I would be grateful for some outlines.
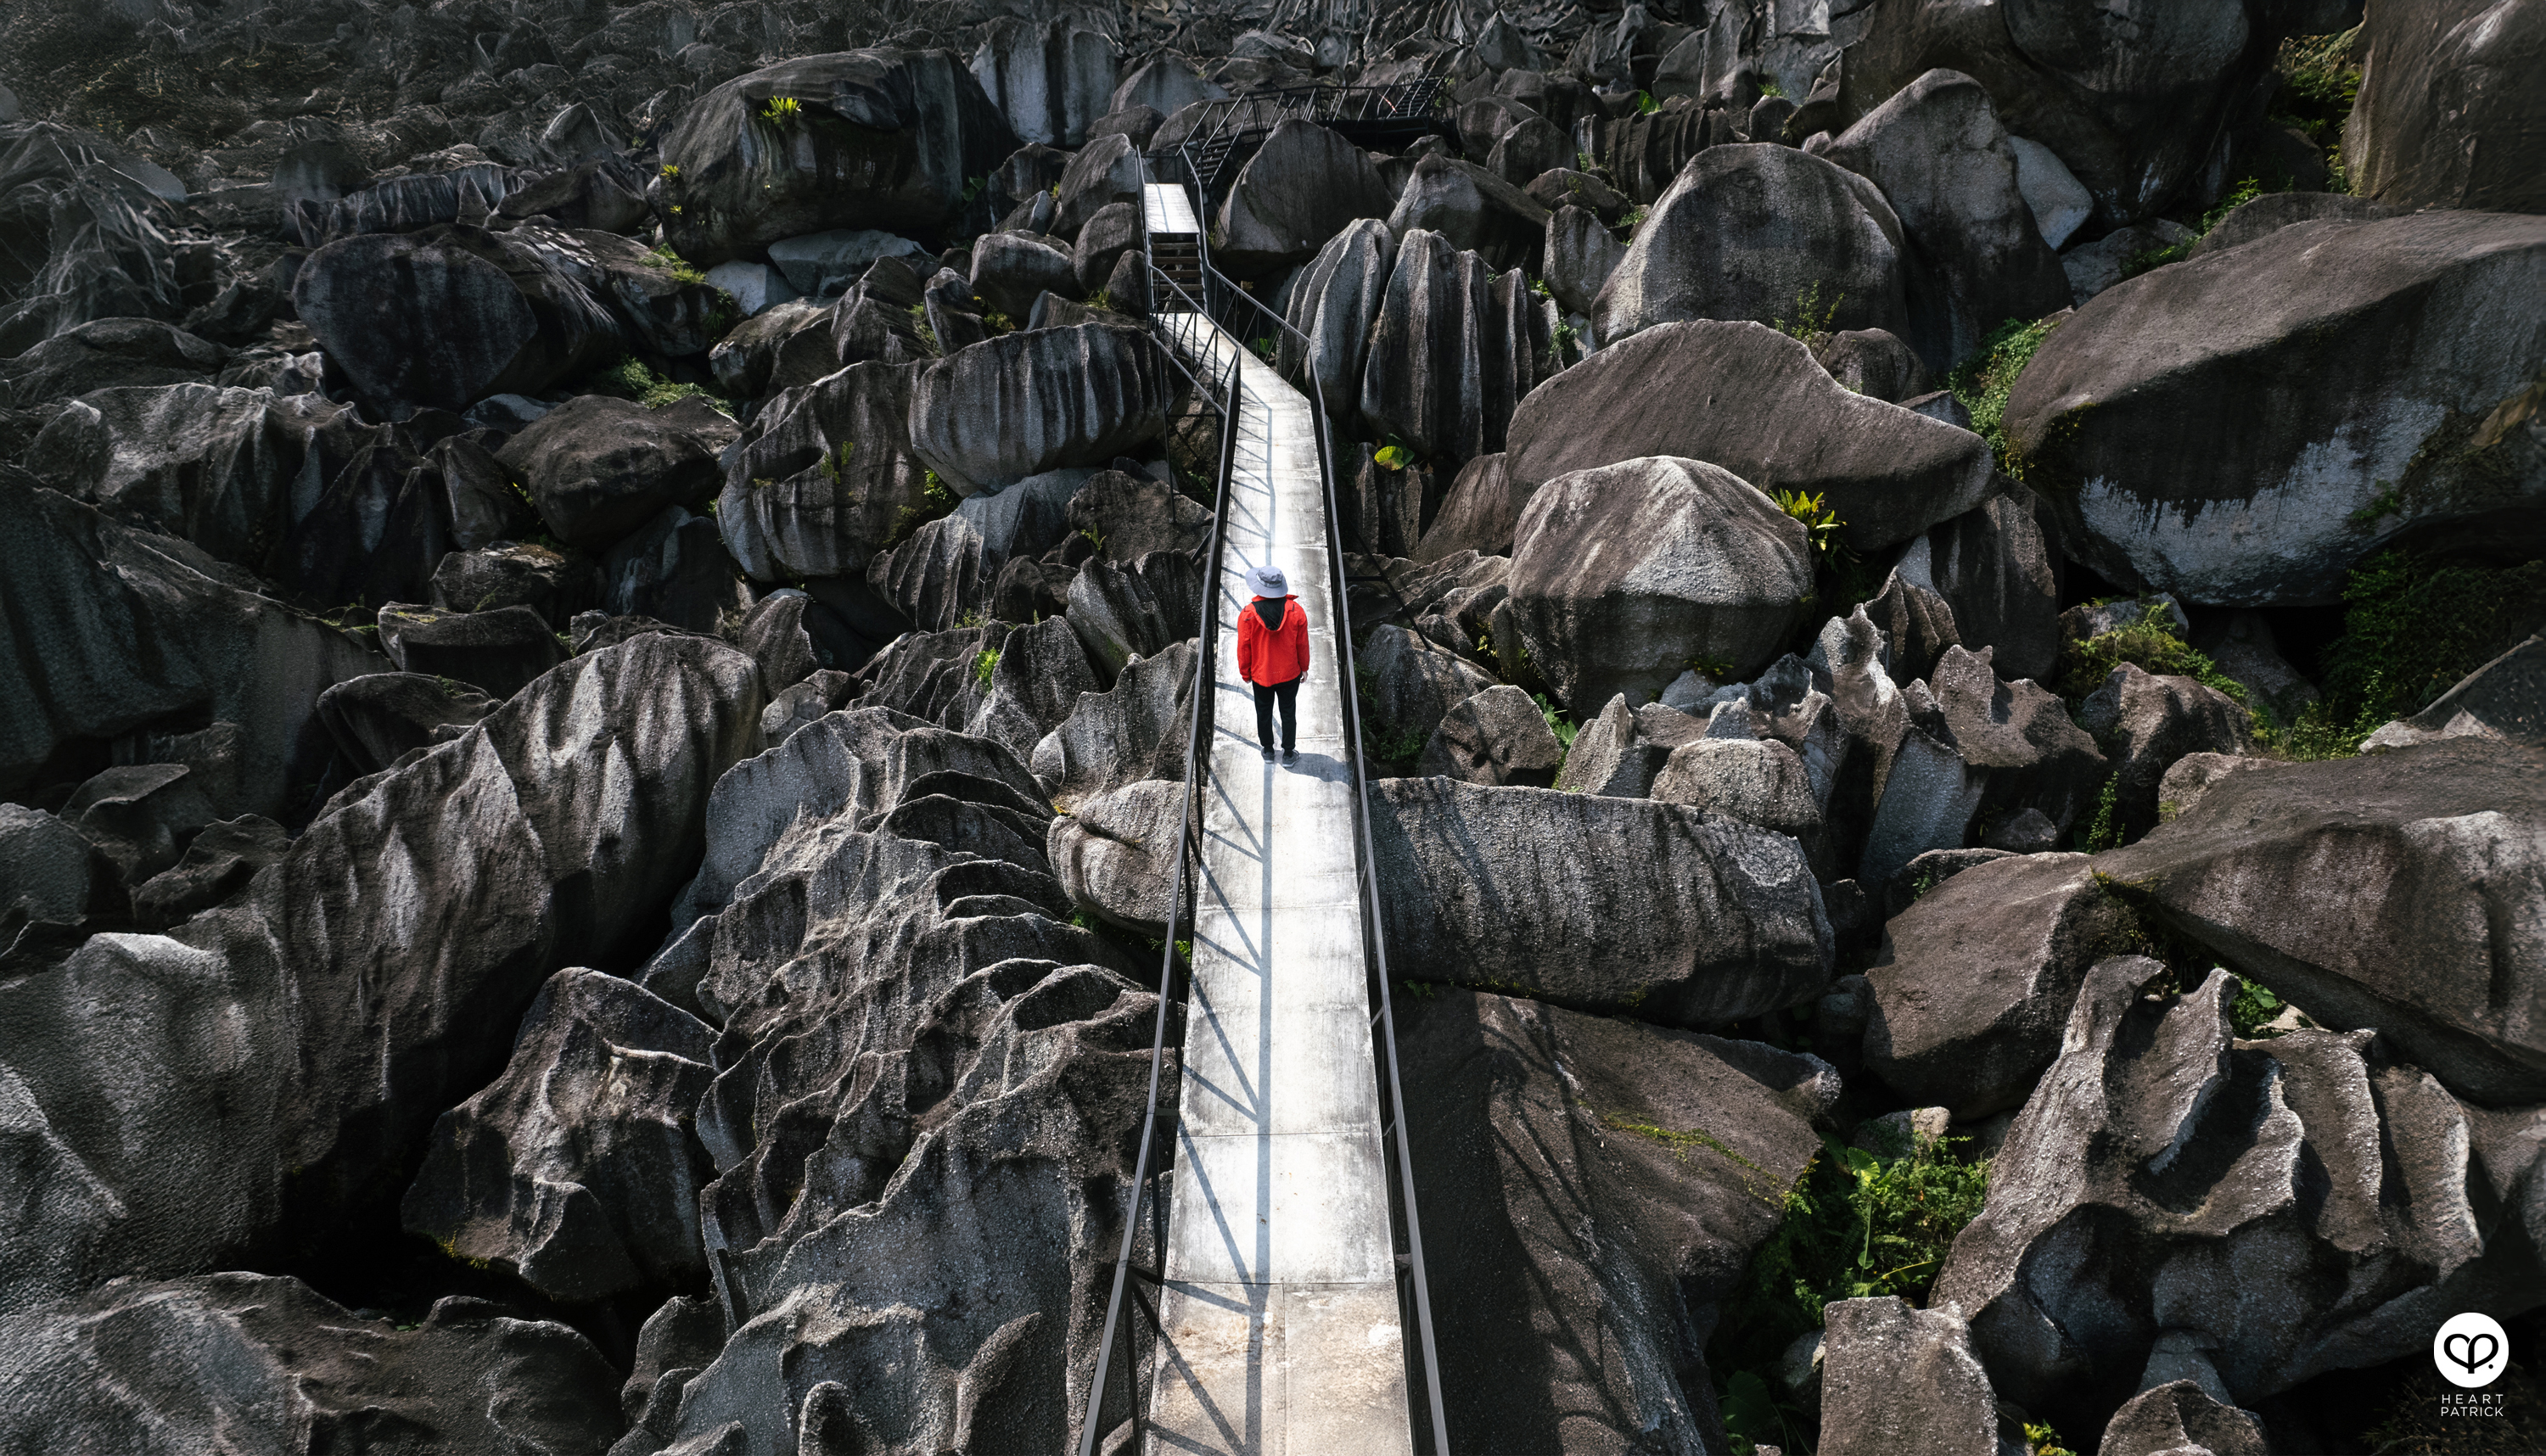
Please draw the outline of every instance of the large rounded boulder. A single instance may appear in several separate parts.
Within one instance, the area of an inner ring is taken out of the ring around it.
[[[2546,217],[2436,211],[2378,220],[2300,222],[2242,246],[2157,270],[2104,292],[2050,333],[2016,383],[2004,415],[2013,468],[2061,512],[2068,551],[2114,584],[2208,605],[2251,607],[2334,602],[2353,563],[2399,538],[2425,545],[2529,537],[2546,528],[2546,418],[2535,411],[2535,382],[2546,369]]]
[[[1509,598],[1532,660],[1557,694],[1580,711],[1623,692],[1634,702],[1652,701],[1676,677],[1700,661],[1712,676],[1743,679],[1775,657],[1802,613],[1814,580],[1806,530],[1758,489],[1719,467],[1686,458],[1654,457],[1559,476],[1541,487],[1524,510],[1517,531]]]
[[[910,416],[912,452],[961,495],[984,494],[1060,467],[1105,463],[1157,435],[1164,427],[1170,387],[1155,345],[1143,330],[1125,325],[1087,324],[1006,334],[967,347],[927,367],[919,377]]]
[[[1763,143],[1712,146],[1699,153],[1657,199],[1595,301],[1593,317],[1600,340],[1610,344],[1658,323],[1709,318],[1843,330],[1877,328],[1908,334],[1903,230],[1893,209],[1873,181],[1791,147]]]
[[[800,57],[760,69],[714,88],[683,112],[662,142],[659,174],[651,190],[669,244],[698,267],[758,255],[770,242],[842,227],[930,235],[946,232],[965,207],[968,181],[988,175],[1021,144],[1011,127],[954,51],[869,49]]]

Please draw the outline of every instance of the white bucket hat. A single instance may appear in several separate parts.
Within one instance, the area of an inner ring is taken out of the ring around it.
[[[1257,597],[1276,598],[1288,596],[1287,580],[1278,566],[1260,565],[1247,568],[1244,579],[1251,593]]]

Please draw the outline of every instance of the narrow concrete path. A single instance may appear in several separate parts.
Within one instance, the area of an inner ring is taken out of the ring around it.
[[[1225,522],[1210,761],[1161,1320],[1165,1332],[1151,1386],[1149,1450],[1277,1456],[1410,1456],[1411,1441],[1357,881],[1358,865],[1321,485],[1311,402],[1206,318],[1177,314],[1164,319],[1198,373],[1225,373],[1232,356],[1241,359],[1235,451]],[[1253,694],[1236,673],[1235,648],[1246,567],[1277,564],[1309,612],[1313,666],[1299,696],[1298,763],[1264,764],[1254,737]]]

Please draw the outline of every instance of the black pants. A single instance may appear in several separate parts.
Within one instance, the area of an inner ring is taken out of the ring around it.
[[[1283,749],[1290,752],[1296,745],[1297,695],[1301,680],[1296,678],[1280,684],[1254,684],[1259,744],[1269,749],[1272,745],[1274,706],[1279,703],[1283,729]]]

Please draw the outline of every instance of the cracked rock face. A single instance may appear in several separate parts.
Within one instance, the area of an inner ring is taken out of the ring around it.
[[[2431,1327],[2461,1308],[2514,1313],[2546,1296],[2546,1282],[2517,1206],[2497,1200],[2533,1176],[2536,1142],[2507,1132],[2546,1115],[2533,1108],[2511,1118],[2467,1106],[2372,1033],[2296,1032],[2263,1042],[2237,1041],[2226,1017],[2236,979],[2219,971],[2183,992],[2151,991],[2164,968],[2141,957],[2099,962],[2079,994],[2059,1057],[2027,1101],[1994,1164],[1985,1211],[1958,1237],[1931,1294],[1931,1305],[1961,1313],[2000,1392],[2029,1411],[2091,1428],[2133,1392],[2162,1331],[2190,1331],[2239,1405],[2249,1405],[2327,1370],[2371,1365],[2426,1349]]]

